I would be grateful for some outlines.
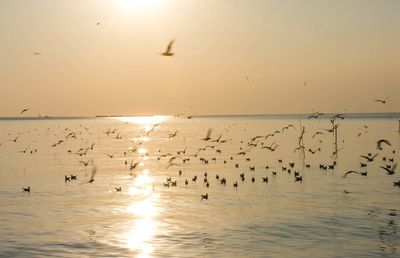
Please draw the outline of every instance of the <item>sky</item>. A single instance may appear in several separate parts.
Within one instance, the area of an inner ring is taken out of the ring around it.
[[[336,1],[296,0],[110,0],[0,0],[0,116],[16,116],[25,108],[31,108],[24,116],[48,115],[53,116],[133,115],[214,114],[272,114],[326,112],[400,112],[400,0],[340,0]],[[174,38],[173,51],[176,55],[169,57],[159,55]],[[386,104],[373,101],[388,98]]]

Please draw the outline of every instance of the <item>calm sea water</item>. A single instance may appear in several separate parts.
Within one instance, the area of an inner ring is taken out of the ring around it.
[[[333,134],[328,131],[332,126],[329,119],[310,120],[303,117],[205,117],[201,118],[147,117],[44,120],[0,120],[0,257],[280,257],[400,257],[400,235],[400,188],[392,186],[400,177],[397,173],[389,176],[380,166],[392,165],[399,160],[400,136],[397,117],[382,118],[370,117],[338,119],[337,155],[332,154],[335,150]],[[305,154],[295,150],[303,125]],[[392,144],[378,151],[376,144],[378,139],[386,139]],[[371,163],[361,156],[369,153],[378,155]],[[365,177],[355,173],[342,177],[349,170],[369,173]],[[66,183],[64,175],[76,174],[77,179]],[[320,164],[331,165],[335,163],[334,169],[320,170]],[[294,171],[299,171],[303,182],[295,182]],[[208,128],[212,128],[210,140],[204,142]],[[167,178],[177,182],[177,186],[168,185]],[[256,136],[265,136],[276,131],[275,135],[251,140]],[[31,187],[31,193],[22,192],[22,187]],[[226,178],[227,183],[223,186],[217,178]],[[88,183],[95,167],[94,182]],[[200,200],[207,192],[209,200]],[[206,171],[209,188],[204,182]],[[262,146],[272,146],[273,152]],[[268,177],[268,183],[263,182],[262,177]],[[360,163],[366,163],[367,167],[360,168]],[[294,125],[282,131],[283,126]],[[195,176],[199,177],[196,182],[191,179]],[[241,172],[246,180],[241,180]]]

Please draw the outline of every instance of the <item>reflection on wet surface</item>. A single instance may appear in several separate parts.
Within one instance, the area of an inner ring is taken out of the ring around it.
[[[0,121],[0,197],[1,225],[0,248],[3,256],[95,256],[118,257],[124,256],[143,257],[346,257],[397,257],[399,253],[399,188],[393,187],[393,181],[398,180],[398,174],[388,175],[379,167],[397,162],[400,138],[392,120],[340,120],[340,138],[338,155],[332,155],[333,141],[331,135],[314,135],[316,131],[329,127],[329,120],[301,121],[305,127],[304,144],[309,148],[322,150],[305,156],[293,151],[298,145],[300,126],[297,120],[249,118],[221,118],[179,119],[168,117],[141,118],[26,121]],[[351,170],[360,171],[361,155],[378,153],[376,142],[383,134],[393,145],[380,151],[376,161],[367,164],[368,177],[353,173],[343,178],[345,172]],[[271,133],[290,123],[295,125],[271,138],[251,140],[255,136]],[[77,174],[77,180],[65,181],[64,175]],[[93,183],[88,183],[94,165],[97,169]],[[320,169],[321,164],[330,165],[337,162],[333,169]],[[294,180],[295,170],[304,178],[301,182]],[[261,146],[280,145],[273,152]],[[22,187],[31,186],[31,193],[22,193]],[[202,140],[211,127],[210,141]],[[208,193],[208,200],[201,200],[200,196]],[[368,133],[363,128],[363,124],[368,124]],[[62,144],[51,146],[63,138]],[[220,178],[225,178],[227,183],[222,185]],[[383,161],[384,156],[395,162]],[[76,137],[64,137],[73,132]],[[9,141],[18,136],[17,142]],[[364,134],[356,136],[361,129]],[[269,182],[262,182],[266,176]]]

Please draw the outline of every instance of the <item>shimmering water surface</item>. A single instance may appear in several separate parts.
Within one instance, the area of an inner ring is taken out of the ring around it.
[[[334,135],[326,130],[332,127],[329,119],[310,120],[304,117],[195,117],[191,119],[172,117],[150,117],[28,120],[0,120],[0,257],[22,256],[29,257],[49,256],[56,257],[166,257],[399,257],[400,189],[392,184],[400,179],[399,172],[390,176],[379,166],[392,165],[399,160],[400,134],[398,130],[398,118],[354,118],[336,119],[338,152],[335,156]],[[295,151],[303,125],[305,129],[304,137],[305,155],[300,151]],[[383,138],[390,142],[391,146],[383,144],[383,150],[377,150],[376,141]],[[368,172],[367,177],[353,173],[344,178],[344,173],[350,170]],[[378,154],[373,162],[368,162],[359,155]],[[65,182],[64,175],[77,174],[77,180]],[[320,164],[331,165],[337,162],[333,169],[321,170]],[[300,172],[303,182],[295,182],[294,171]],[[166,182],[169,177],[178,183],[176,187]],[[21,188],[31,186],[31,193],[24,193]],[[212,127],[210,140],[202,140]],[[87,183],[96,167],[93,183]],[[215,178],[226,178],[226,186]],[[208,189],[204,181],[206,171],[209,184]],[[201,195],[208,193],[208,200],[201,200]],[[273,145],[273,151],[261,147]],[[268,183],[263,182],[262,177],[268,177]],[[366,163],[367,167],[360,168],[360,163]],[[274,136],[264,137],[278,130]],[[315,150],[322,149],[313,154],[308,149]],[[294,125],[283,131],[283,126]],[[199,177],[196,182],[191,179],[195,176]],[[236,181],[239,187],[232,187]],[[241,172],[246,180],[241,180]]]

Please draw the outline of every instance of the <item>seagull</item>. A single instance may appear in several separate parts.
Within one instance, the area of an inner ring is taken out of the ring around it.
[[[381,140],[377,141],[377,149],[382,150],[383,150],[382,145],[382,143],[386,143],[387,145],[391,146],[390,142],[384,139],[379,139]]]
[[[376,99],[373,101],[378,102],[379,102],[383,104],[386,104],[386,102],[388,99],[388,97],[383,100],[381,99]]]
[[[173,44],[174,44],[174,40],[171,40],[166,49],[163,53],[160,54],[163,56],[172,56],[175,54],[171,52]]]
[[[201,195],[201,200],[208,200],[208,193],[204,194],[206,195]]]
[[[89,165],[89,161],[84,161],[80,160],[79,162],[83,164],[84,166],[88,166]]]
[[[315,133],[314,133],[312,137],[313,139],[318,135],[324,135],[324,133],[319,131]]]
[[[379,154],[375,154],[375,155],[371,157],[367,156],[365,156],[361,155],[362,158],[364,158],[369,162],[375,161],[374,160],[374,158]]]
[[[307,117],[309,118],[307,119],[315,118],[316,119],[320,116],[325,114],[323,113],[322,113],[318,111],[318,112],[313,113]]]
[[[333,119],[338,118],[342,119],[343,120],[345,118],[344,115],[345,114],[339,113],[337,114],[336,114],[333,116],[332,117]]]
[[[207,133],[206,137],[201,139],[201,140],[206,141],[208,141],[212,138],[210,137],[212,132],[212,128],[209,128],[207,132]]]
[[[22,114],[30,110],[30,108],[26,108],[24,109],[19,113]]]
[[[282,132],[284,132],[284,130],[286,130],[290,128],[290,127],[294,128],[295,127],[291,124],[288,125],[282,128]]]
[[[89,181],[86,183],[93,183],[95,181],[94,178],[95,175],[97,171],[97,166],[93,166],[92,168],[92,172],[91,177]]]
[[[363,176],[367,176],[367,172],[360,172],[352,170],[348,171],[343,175],[344,178],[348,176],[346,175],[352,174],[350,173],[355,173]]]
[[[24,192],[26,192],[30,193],[31,187],[29,186],[26,188],[22,187],[24,188],[22,188]]]
[[[391,175],[395,174],[395,171],[397,167],[397,163],[395,163],[392,168],[389,168],[384,166],[380,166],[382,169],[386,170],[387,174]]]
[[[178,132],[178,131],[177,129],[174,133],[170,134],[169,133],[169,138],[172,138],[176,136]]]
[[[138,166],[140,162],[133,163],[133,161],[132,159],[130,166],[130,170],[132,170],[136,168],[137,166],[137,164]]]

